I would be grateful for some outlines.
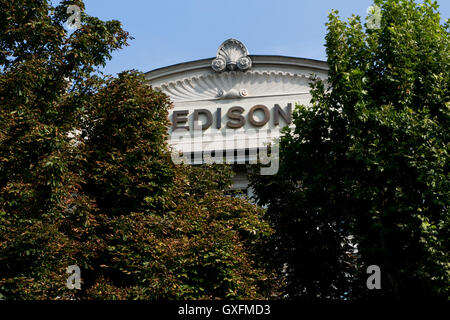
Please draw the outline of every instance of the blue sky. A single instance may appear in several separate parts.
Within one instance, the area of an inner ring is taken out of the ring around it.
[[[341,17],[348,17],[353,13],[366,17],[366,9],[372,4],[371,0],[226,0],[219,1],[213,0],[158,1],[151,0],[85,0],[86,10],[89,15],[96,16],[104,20],[116,19],[122,22],[124,28],[134,37],[129,46],[113,54],[113,59],[108,62],[104,72],[112,74],[129,69],[135,69],[145,72],[158,68],[182,62],[206,58],[214,56],[219,45],[228,38],[236,38],[244,43],[251,54],[284,55],[325,60],[324,38],[326,30],[325,25],[328,13],[333,9],[339,10]],[[450,17],[450,0],[439,0],[442,18]]]

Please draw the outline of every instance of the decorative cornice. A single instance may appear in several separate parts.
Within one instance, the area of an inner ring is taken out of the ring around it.
[[[227,70],[233,71],[238,70],[244,71],[250,69],[252,65],[252,61],[249,56],[249,52],[243,43],[235,39],[231,38],[223,42],[220,46],[217,51],[216,58],[211,62],[211,66],[213,70],[217,72],[221,72]]]
[[[251,55],[252,64],[255,66],[257,65],[262,67],[269,66],[277,69],[284,68],[293,68],[304,71],[308,71],[308,73],[328,73],[328,67],[325,61],[295,57],[266,55]],[[175,76],[181,74],[213,71],[211,67],[211,63],[214,58],[208,58],[206,59],[196,60],[172,65],[156,69],[150,71],[145,74],[146,77],[151,83],[156,82],[160,83],[163,78]]]
[[[311,75],[304,73],[296,73],[277,71],[263,71],[251,70],[246,72],[232,71],[220,73],[209,73],[180,78],[176,80],[164,82],[154,88],[169,95],[174,102],[228,99],[237,99],[275,95],[281,95],[304,94],[309,92],[308,83]]]
[[[175,102],[184,102],[207,101],[261,97],[291,95],[302,95],[309,93],[309,78],[313,73],[320,79],[326,81],[328,68],[325,62],[316,60],[281,56],[250,56],[246,47],[239,41],[235,39],[228,39],[221,44],[217,51],[216,58],[205,59],[187,62],[162,68],[146,73],[146,78],[154,88],[167,94]]]

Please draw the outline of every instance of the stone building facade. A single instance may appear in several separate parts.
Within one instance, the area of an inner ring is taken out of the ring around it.
[[[174,160],[181,160],[194,165],[209,162],[222,162],[235,164],[234,190],[241,190],[251,196],[251,191],[248,187],[247,171],[248,165],[262,159],[259,155],[269,141],[275,141],[281,134],[280,130],[286,126],[292,126],[291,113],[297,104],[308,105],[310,101],[309,82],[312,74],[326,82],[328,66],[324,61],[292,57],[264,55],[250,55],[245,45],[235,39],[228,39],[219,46],[215,57],[163,67],[146,73],[146,78],[153,87],[167,94],[173,102],[173,107],[168,114],[171,124],[169,128],[170,144],[180,157]]]

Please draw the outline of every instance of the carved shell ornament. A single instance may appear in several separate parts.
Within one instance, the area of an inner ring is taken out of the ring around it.
[[[213,70],[217,72],[221,72],[225,70],[229,70],[232,71],[238,69],[244,71],[250,69],[252,65],[252,62],[248,55],[249,54],[247,49],[243,43],[235,39],[228,39],[221,44],[217,52],[216,57],[211,64]]]

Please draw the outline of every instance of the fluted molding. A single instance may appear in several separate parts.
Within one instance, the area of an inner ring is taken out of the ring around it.
[[[174,102],[206,100],[235,99],[240,99],[254,97],[276,95],[303,94],[309,91],[308,84],[310,75],[303,73],[296,73],[277,71],[263,71],[251,70],[244,73],[239,71],[233,71],[218,73],[212,73],[182,78],[172,81],[165,82],[154,88],[169,95]],[[300,88],[307,89],[300,92]]]

